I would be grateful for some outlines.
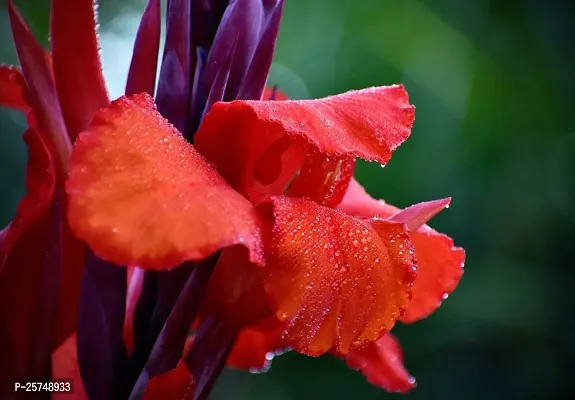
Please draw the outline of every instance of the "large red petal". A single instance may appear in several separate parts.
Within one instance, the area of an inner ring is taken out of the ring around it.
[[[95,112],[109,103],[103,77],[99,54],[99,48],[96,30],[97,18],[94,0],[52,0],[50,31],[55,80],[59,98],[70,137],[73,143],[77,135],[87,127]]]
[[[26,94],[27,90],[24,78],[21,72],[15,66],[0,65],[0,87],[2,88],[0,91],[0,106],[12,108],[27,113],[30,108],[26,101]]]
[[[54,157],[54,161],[57,172],[63,174],[67,169],[67,161],[71,150],[71,146],[63,119],[53,78],[51,62],[45,51],[36,41],[33,35],[11,1],[9,0],[8,9],[15,45],[26,82],[29,94],[28,98],[30,106],[34,109],[34,119],[38,123],[39,133],[43,135],[43,139]]]
[[[164,269],[174,267],[187,260],[205,258],[219,249],[234,244],[241,244],[249,249],[251,261],[263,263],[262,248],[258,215],[250,203],[229,187],[217,173],[155,109],[153,99],[145,93],[128,98],[123,97],[97,113],[89,129],[78,137],[70,162],[70,175],[67,185],[69,200],[68,219],[74,233],[88,244],[99,257],[121,265],[136,265],[149,269]]]
[[[400,321],[411,323],[426,317],[438,308],[443,300],[454,290],[463,274],[463,266],[465,259],[465,251],[459,247],[455,247],[451,238],[434,230],[426,225],[424,225],[416,231],[410,234],[414,245],[418,269],[418,275],[413,286],[412,301]],[[353,179],[343,201],[338,208],[351,215],[367,218],[375,216],[383,218],[394,218],[401,210],[380,200],[373,199],[357,181]]]
[[[390,86],[348,92],[340,95],[314,100],[260,101],[236,101],[229,103],[216,103],[205,117],[194,139],[197,148],[210,161],[216,164],[220,172],[232,186],[245,195],[253,197],[254,186],[259,182],[255,175],[257,163],[271,146],[287,137],[297,147],[312,146],[312,151],[306,151],[312,154],[317,152],[342,159],[358,157],[368,160],[374,160],[384,164],[389,160],[393,151],[409,136],[414,117],[414,107],[409,104],[407,94],[402,86]],[[282,193],[269,190],[265,193],[278,194]],[[298,163],[303,163],[305,154]],[[295,153],[301,156],[301,150]],[[280,160],[281,152],[276,158]],[[290,151],[287,145],[285,152]]]
[[[355,369],[360,370],[371,384],[381,387],[390,392],[399,392],[404,393],[408,392],[416,386],[415,379],[408,373],[403,365],[403,354],[398,341],[392,334],[388,333],[375,342],[357,351],[348,354],[346,360],[349,367]]]
[[[380,220],[364,221],[353,218],[339,211],[319,206],[312,202],[280,196],[271,200],[275,220],[266,260],[264,286],[279,319],[287,324],[286,336],[297,351],[310,355],[319,355],[333,348],[336,353],[345,354],[377,339],[394,325],[409,303],[412,282],[415,278],[415,264],[410,240],[404,225]]]

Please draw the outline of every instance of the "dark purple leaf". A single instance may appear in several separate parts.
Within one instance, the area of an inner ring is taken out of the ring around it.
[[[151,378],[176,367],[177,363],[181,357],[187,336],[191,325],[198,313],[208,280],[219,255],[215,255],[196,265],[180,294],[155,343],[148,360],[137,381],[130,398],[136,399],[144,392],[147,382]]]
[[[89,397],[95,399],[114,399],[123,379],[126,360],[126,351],[123,339],[123,327],[125,315],[125,307],[127,287],[127,272],[125,268],[110,264],[96,257],[92,253],[88,253],[83,277],[77,338],[78,354],[78,362],[84,386]]]
[[[40,289],[37,304],[34,332],[42,332],[42,335],[34,335],[34,339],[31,345],[33,349],[30,351],[26,379],[51,379],[51,355],[53,348],[53,342],[55,337],[59,300],[60,284],[62,276],[62,226],[63,222],[62,207],[62,199],[63,193],[60,191],[55,193],[54,201],[50,211],[43,263],[42,268]]]
[[[158,280],[159,272],[155,271],[144,271],[144,275],[141,292],[136,305],[134,313],[133,330],[134,328],[134,346],[138,347],[139,343],[146,340],[147,334],[150,327],[152,315],[158,299]]]
[[[185,132],[187,115],[189,107],[190,85],[191,76],[190,65],[190,0],[170,0],[168,3],[166,21],[166,38],[158,85],[156,100],[159,112],[167,119],[181,132]]]
[[[224,98],[228,80],[230,75],[234,53],[236,49],[237,37],[232,39],[232,41],[227,49],[230,54],[223,56],[216,75],[209,86],[209,92],[204,110],[204,114],[208,112],[210,107],[216,102],[220,101]]]
[[[204,84],[213,95],[209,96],[204,109],[204,113],[208,112],[214,102],[221,101],[232,101],[236,99],[260,99],[268,76],[278,31],[283,4],[283,0],[231,0],[223,16],[207,60]],[[221,79],[227,75],[225,82]],[[220,98],[216,95],[223,92]]]
[[[190,123],[184,136],[191,142],[193,142],[193,134],[199,126],[201,119],[207,96],[206,91],[202,83],[204,72],[205,63],[207,58],[207,51],[200,47],[198,47],[196,57],[196,65],[191,97],[189,115]]]
[[[134,48],[130,67],[127,79],[125,94],[130,95],[143,92],[147,92],[150,96],[154,96],[156,74],[158,57],[160,40],[161,24],[161,4],[160,0],[149,0],[142,17],[135,40]]]
[[[164,271],[155,275],[155,290],[154,303],[147,306],[152,306],[154,310],[149,310],[146,325],[140,324],[140,332],[137,337],[133,352],[128,362],[126,370],[125,380],[123,384],[123,392],[126,397],[130,394],[135,383],[143,369],[145,364],[149,357],[153,347],[181,291],[190,275],[193,267],[193,263],[188,263],[177,268],[171,271]],[[142,294],[146,293],[143,289]]]
[[[37,42],[11,0],[8,3],[8,11],[15,45],[29,93],[29,100],[40,128],[40,134],[44,134],[43,139],[50,144],[54,152],[56,168],[61,172],[67,170],[66,162],[72,147],[68,136],[50,67],[48,63],[48,54]]]
[[[184,359],[185,362],[196,381],[196,386],[193,395],[192,400],[200,400],[208,398],[211,390],[217,378],[225,366],[225,362],[231,350],[237,336],[237,332],[226,325],[216,318],[212,317],[204,320],[196,333],[193,344]]]
[[[262,33],[261,38],[240,89],[237,99],[249,100],[260,99],[265,87],[271,66],[280,25],[283,7],[283,0],[268,1],[271,12],[267,13],[268,17]],[[273,1],[276,4],[272,7]]]

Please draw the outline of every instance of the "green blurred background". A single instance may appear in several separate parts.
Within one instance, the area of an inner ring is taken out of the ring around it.
[[[575,121],[572,109],[575,86],[575,3],[567,0],[287,0],[271,80],[293,98],[318,97],[364,87],[404,82],[418,111],[412,136],[396,153],[386,168],[362,162],[357,168],[357,177],[373,195],[403,207],[419,201],[453,196],[452,207],[433,220],[433,227],[448,234],[467,250],[466,272],[459,287],[431,318],[413,325],[393,328],[404,348],[406,365],[419,384],[407,399],[535,399],[574,398],[575,318],[569,298],[575,293],[571,250],[575,229]],[[275,358],[271,372],[259,375],[227,370],[214,391],[213,399],[382,399],[403,396],[386,393],[367,384],[359,372],[347,370],[343,362],[327,357],[312,359],[291,353]],[[142,0],[102,0],[100,4],[101,40],[105,74],[112,96],[122,94],[135,31],[144,5]],[[24,192],[25,150],[20,137],[25,126],[23,117],[2,109],[0,113],[0,224],[7,224]],[[48,0],[21,0],[16,2],[42,42],[47,45]],[[16,63],[4,1],[0,9],[0,61]]]

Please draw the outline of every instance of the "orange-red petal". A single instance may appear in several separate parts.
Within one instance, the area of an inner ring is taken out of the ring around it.
[[[102,73],[102,68],[99,56],[99,47],[96,29],[97,25],[97,15],[93,0],[52,0],[50,32],[54,71],[54,76],[64,118],[70,137],[73,143],[77,135],[87,127],[96,111],[108,104],[108,98]]]
[[[456,287],[463,274],[463,266],[465,259],[465,252],[462,248],[454,246],[453,240],[449,237],[432,229],[428,225],[423,225],[416,231],[410,234],[414,246],[416,259],[418,267],[418,275],[413,285],[412,300],[407,310],[401,318],[402,322],[410,323],[425,318],[439,307],[441,303]],[[357,181],[352,180],[343,201],[338,208],[351,215],[367,218],[374,216],[393,219],[401,210],[380,200],[373,199]]]
[[[55,173],[52,159],[46,145],[39,134],[34,130],[30,129],[25,132],[24,137],[28,150],[28,162],[26,178],[27,193],[18,206],[16,217],[12,220],[5,233],[4,239],[0,243],[0,271],[2,271],[4,263],[8,255],[19,239],[35,222],[45,214],[51,204],[54,195],[55,181]]]
[[[248,326],[253,325],[273,314],[268,304],[262,281],[264,268],[260,268],[249,260],[246,249],[240,246],[234,246],[225,249],[221,254],[209,281],[200,314],[203,317],[217,315],[229,325],[238,331]]]
[[[122,265],[137,265],[146,269],[164,269],[174,267],[187,260],[203,259],[221,248],[235,244],[241,244],[248,248],[252,262],[263,263],[262,247],[258,215],[250,203],[231,188],[204,159],[155,109],[153,99],[145,93],[129,97],[122,97],[97,113],[88,130],[79,135],[70,162],[70,176],[66,187],[69,199],[68,219],[74,233],[88,244],[100,258]]]
[[[363,348],[347,355],[346,360],[349,367],[355,369],[360,370],[367,379],[369,383],[380,387],[390,392],[396,392],[407,393],[416,386],[415,380],[406,370],[403,364],[403,354],[399,342],[392,334],[388,333],[375,342],[370,344]]]
[[[270,367],[271,361],[278,352],[282,352],[288,347],[288,343],[286,339],[282,337],[284,326],[274,315],[258,324],[247,328],[241,331],[227,360],[227,366],[239,369],[265,371]]]
[[[321,153],[316,152],[307,155],[305,161],[292,181],[288,184],[284,190],[285,194],[294,197],[306,198],[319,204],[331,207],[337,206],[342,200],[345,194],[350,181],[353,176],[355,168],[355,159],[352,157],[331,157]]]
[[[276,100],[278,101],[289,100],[289,97],[275,87],[272,88],[265,88],[263,93],[262,96],[262,100]]]
[[[73,392],[73,400],[88,400],[82,381],[78,364],[77,353],[77,345],[76,334],[74,333],[63,342],[61,346],[56,349],[52,354],[52,377],[54,381],[63,380],[70,381]],[[52,392],[51,400],[70,400],[70,392],[61,392]]]
[[[414,107],[409,104],[403,85],[366,89],[315,100],[257,101],[236,101],[229,103],[216,103],[205,117],[194,139],[197,148],[211,162],[215,163],[220,172],[232,186],[246,196],[253,196],[253,187],[257,182],[254,176],[255,165],[269,147],[286,136],[298,146],[310,145],[317,152],[341,158],[359,157],[368,160],[374,160],[384,164],[389,160],[393,151],[409,136],[414,117]],[[268,195],[282,193],[268,191]]]
[[[343,355],[360,348],[369,342],[374,341],[391,328],[409,304],[411,287],[416,271],[411,242],[403,224],[378,220],[364,221],[353,218],[339,211],[319,206],[313,202],[280,196],[270,199],[275,220],[267,250],[264,285],[279,320],[286,323],[285,336],[297,351],[309,355],[320,355],[333,348],[334,352]]]
[[[27,90],[24,78],[20,70],[13,66],[4,65],[0,65],[0,106],[12,108],[26,113],[30,108],[26,101],[26,92]]]
[[[176,368],[158,376],[152,378],[149,382],[144,393],[143,400],[179,400],[191,398],[193,394],[196,382],[185,363],[181,361],[177,364]]]
[[[405,323],[412,323],[422,319],[433,313],[457,286],[463,274],[463,267],[465,259],[465,251],[460,247],[454,246],[454,242],[451,238],[428,227],[423,227],[411,234],[419,272],[413,286],[413,295],[411,303],[400,320]]]

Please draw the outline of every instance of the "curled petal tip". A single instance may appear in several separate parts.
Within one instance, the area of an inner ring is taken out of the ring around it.
[[[451,201],[451,197],[442,199],[424,202],[413,205],[405,209],[400,211],[388,219],[390,221],[404,223],[408,228],[412,232],[417,230],[428,222],[432,218],[441,211],[446,208],[448,208]]]

